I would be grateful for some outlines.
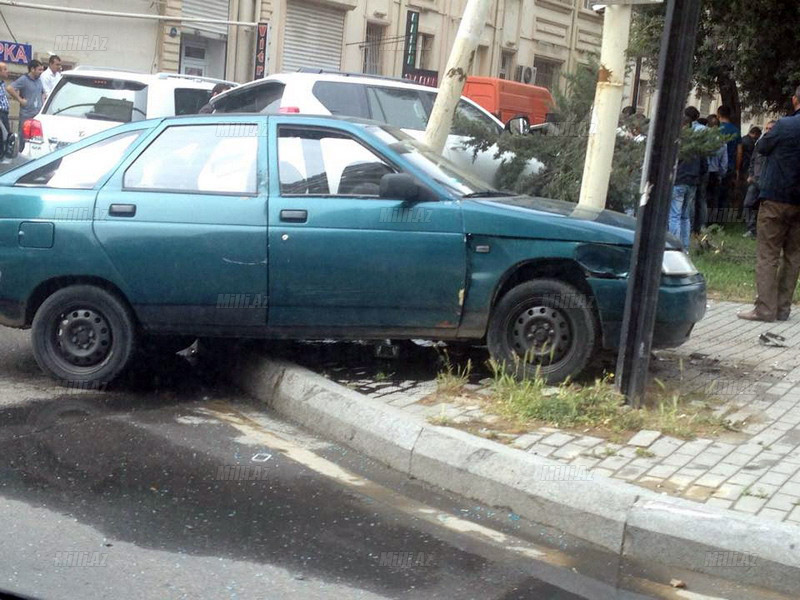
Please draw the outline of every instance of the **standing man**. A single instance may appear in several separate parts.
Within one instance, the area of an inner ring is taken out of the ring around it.
[[[754,151],[749,160],[748,178],[747,179],[748,187],[743,206],[743,211],[747,229],[743,237],[755,238],[757,231],[757,217],[759,205],[759,195],[760,191],[759,184],[767,157]],[[769,133],[776,122],[771,120],[765,124],[764,133]],[[758,140],[754,145],[754,149],[757,148]],[[753,130],[759,128],[752,128],[750,134]]]
[[[44,92],[41,80],[41,76],[44,68],[41,62],[35,59],[28,62],[28,73],[20,77],[11,84],[6,86],[7,93],[20,103],[19,124],[19,152],[23,150],[25,143],[23,132],[23,125],[25,121],[36,116],[40,110],[43,104]]]
[[[737,314],[742,319],[768,322],[788,320],[793,296],[800,272],[800,86],[792,98],[793,114],[777,121],[771,131],[758,142],[756,152],[766,156],[767,161],[760,180],[760,206],[757,227],[756,298],[754,310]]]
[[[45,99],[49,96],[62,77],[61,69],[62,65],[61,58],[57,55],[51,55],[48,62],[48,67],[41,76],[42,86],[43,86]]]
[[[720,208],[728,208],[728,205],[733,196],[733,187],[735,180],[738,180],[740,172],[742,159],[741,134],[740,128],[731,122],[732,111],[727,105],[721,105],[718,109],[717,113],[720,123],[720,131],[727,136],[732,136],[731,140],[727,142],[727,170],[721,174],[721,178],[719,198],[718,204]]]
[[[690,215],[691,233],[695,234],[699,234],[704,226],[705,227],[708,215],[707,197],[708,175],[708,163],[707,159],[702,159],[704,163],[701,176],[697,186],[693,213]],[[707,129],[707,121],[701,118],[698,109],[693,106],[689,106],[684,110],[684,114],[691,122],[691,126],[694,131],[703,130]]]
[[[8,68],[6,62],[0,62],[0,91],[0,121],[4,129],[0,138],[0,160],[4,161],[8,158],[6,154],[7,150],[8,139],[11,134],[11,128],[9,120],[9,114],[10,106],[8,97],[5,88],[5,82],[8,77]]]
[[[706,158],[697,156],[685,159],[678,162],[673,188],[668,225],[669,232],[681,240],[684,249],[688,254],[692,221],[694,217],[697,191],[707,167]],[[690,110],[695,107],[689,107],[684,111],[683,126],[694,129],[694,119],[696,109]]]
[[[706,221],[703,225],[714,222],[724,217],[719,208],[721,208],[721,203],[720,199],[721,193],[722,179],[727,171],[728,163],[728,158],[727,145],[723,144],[715,154],[711,155],[708,159],[708,174],[706,194],[707,208],[707,217]],[[709,128],[719,127],[719,122],[716,116],[710,114],[707,119]]]
[[[746,178],[748,175],[755,145],[762,134],[762,130],[757,126],[752,126],[747,135],[742,138],[741,145],[741,162],[739,170],[742,178]]]

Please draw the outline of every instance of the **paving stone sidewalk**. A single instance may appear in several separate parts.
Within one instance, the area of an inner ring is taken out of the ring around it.
[[[493,435],[521,450],[556,459],[577,468],[590,469],[595,475],[615,478],[655,490],[739,512],[800,525],[800,341],[800,310],[789,321],[769,324],[737,320],[736,312],[749,309],[750,305],[711,301],[705,319],[698,324],[688,344],[662,354],[686,364],[687,379],[695,378],[697,386],[708,386],[715,369],[697,370],[693,365],[720,365],[720,378],[712,383],[715,393],[727,401],[720,411],[736,406],[738,410],[730,420],[747,422],[741,432],[727,432],[713,439],[699,438],[687,441],[649,431],[639,432],[625,444],[610,443],[602,438],[542,427],[521,435],[498,432]],[[323,371],[333,379],[399,408],[420,419],[436,419],[455,424],[481,419],[489,429],[499,418],[485,414],[479,405],[447,403],[429,404],[437,388],[435,378],[399,380],[386,374],[329,365]],[[758,336],[766,331],[785,337],[784,347],[764,346]],[[479,386],[471,387],[480,394]]]

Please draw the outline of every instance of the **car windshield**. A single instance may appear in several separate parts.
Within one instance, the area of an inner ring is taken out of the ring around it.
[[[461,197],[509,195],[468,173],[447,159],[431,150],[425,145],[399,129],[388,126],[372,126],[367,129],[390,146],[393,150],[403,155],[403,157],[436,181]]]
[[[125,123],[146,119],[146,113],[148,89],[146,84],[119,79],[99,77],[71,77],[65,79],[54,92],[44,112],[49,115],[59,115]]]

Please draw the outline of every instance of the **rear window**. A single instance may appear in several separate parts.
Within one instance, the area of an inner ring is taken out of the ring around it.
[[[68,154],[30,172],[17,180],[16,185],[27,186],[72,189],[91,189],[117,164],[134,141],[142,134],[142,130],[122,133],[105,139]]]
[[[348,116],[366,118],[370,118],[363,85],[350,83],[321,81],[314,84],[311,92],[333,116]]]
[[[226,113],[278,113],[285,85],[279,82],[268,82],[256,86],[227,93],[213,102],[215,112]]]
[[[147,106],[147,85],[142,83],[111,78],[93,77],[70,77],[64,79],[59,87],[55,90],[48,103],[45,114],[52,115],[59,115],[125,123],[145,119]]]
[[[211,90],[184,88],[176,88],[174,91],[175,115],[180,115],[197,114],[202,107],[207,104],[211,96]]]
[[[372,119],[403,129],[420,130],[426,130],[429,115],[428,110],[418,90],[400,88],[368,87],[367,92],[368,102]]]

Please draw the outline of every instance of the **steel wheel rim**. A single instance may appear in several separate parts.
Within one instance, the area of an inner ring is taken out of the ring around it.
[[[526,362],[543,366],[550,366],[558,363],[566,357],[573,346],[574,336],[570,322],[564,313],[559,309],[541,305],[534,305],[526,307],[519,311],[509,323],[508,332],[508,341],[513,352]]]
[[[55,318],[53,333],[53,347],[58,358],[71,368],[91,369],[103,363],[111,353],[113,342],[112,330],[105,316],[98,310],[88,307],[81,307],[63,311]]]

